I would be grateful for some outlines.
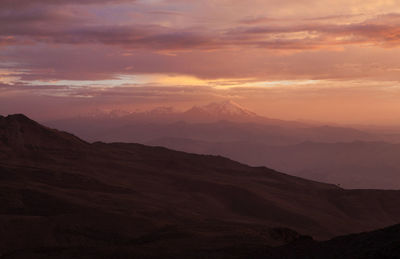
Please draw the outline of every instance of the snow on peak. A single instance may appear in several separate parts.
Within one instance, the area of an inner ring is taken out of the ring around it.
[[[231,100],[226,100],[226,101],[215,103],[211,103],[207,105],[199,107],[201,109],[212,115],[237,116],[245,116],[250,117],[257,116],[255,113],[241,106],[235,102]]]
[[[157,107],[149,111],[148,113],[154,115],[159,115],[170,114],[175,113],[175,109],[172,107],[166,106],[168,107],[164,106],[161,106],[163,107]]]

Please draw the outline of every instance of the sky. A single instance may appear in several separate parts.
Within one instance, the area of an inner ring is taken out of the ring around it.
[[[154,0],[0,0],[0,114],[23,113],[42,120],[85,114],[97,109],[121,109],[130,111],[160,106],[172,106],[182,109],[209,102],[230,99],[262,115],[274,118],[312,120],[341,123],[386,124],[400,124],[400,0]]]

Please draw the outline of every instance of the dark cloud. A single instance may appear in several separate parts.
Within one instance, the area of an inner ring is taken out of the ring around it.
[[[1,0],[0,5],[1,8],[8,8],[13,9],[28,8],[33,6],[60,5],[69,5],[73,4],[77,5],[100,4],[104,4],[127,3],[133,3],[137,1],[135,0]]]
[[[250,47],[272,49],[317,49],[339,45],[360,44],[378,44],[388,46],[398,46],[400,42],[400,19],[398,14],[391,14],[387,16],[381,16],[360,23],[346,24],[331,24],[307,23],[298,25],[278,26],[249,26],[221,31],[204,30],[197,28],[178,29],[157,25],[92,25],[79,22],[68,14],[61,11],[56,14],[46,11],[33,9],[29,11],[17,12],[0,12],[0,21],[2,25],[0,29],[0,44],[30,44],[37,42],[52,44],[100,44],[117,46],[127,49],[146,49],[176,51],[197,49],[202,50],[214,50],[245,46]],[[293,38],[283,34],[294,34],[303,33]]]
[[[77,80],[98,80],[114,78],[122,74],[165,73],[190,75],[202,78],[246,78],[255,77],[259,79],[306,78],[335,78],[368,76],[365,61],[360,66],[347,66],[348,72],[344,72],[342,61],[336,60],[339,55],[344,61],[348,54],[335,53],[329,56],[330,63],[326,62],[329,51],[350,47],[375,46],[392,48],[400,46],[400,14],[393,13],[379,16],[357,23],[335,23],[335,19],[346,19],[351,17],[340,15],[302,19],[298,22],[259,17],[252,17],[216,28],[181,22],[179,27],[174,27],[171,20],[185,18],[183,9],[172,11],[157,4],[141,13],[133,7],[123,18],[130,18],[118,20],[114,12],[127,6],[115,9],[109,7],[105,4],[121,3],[121,1],[79,1],[79,6],[59,5],[66,2],[78,5],[78,1],[28,1],[5,1],[0,4],[28,4],[23,8],[0,8],[0,60],[5,68],[25,70],[19,77],[23,81],[60,79]],[[387,78],[398,78],[396,67],[389,71],[389,64],[375,70],[381,78],[385,69]],[[100,8],[86,5],[94,2],[105,5]],[[322,51],[324,56],[314,57],[312,52]],[[308,52],[299,61],[296,53]],[[390,61],[390,57],[378,62],[385,63]],[[281,53],[290,57],[278,57]],[[156,22],[148,17],[160,19]],[[317,59],[314,63],[308,59]]]
[[[251,26],[235,29],[227,32],[228,37],[235,43],[253,45],[264,48],[283,49],[310,49],[353,44],[381,44],[387,46],[396,46],[400,45],[400,14],[389,14],[370,19],[360,23],[342,24],[320,24],[316,23],[284,26]],[[304,33],[304,36],[298,36],[297,39],[287,39],[283,36],[273,40],[267,40],[270,35],[293,34],[295,33]]]

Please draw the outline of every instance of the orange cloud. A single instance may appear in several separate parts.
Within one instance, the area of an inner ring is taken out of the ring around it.
[[[23,96],[20,100],[28,100],[30,96],[35,96],[36,100],[46,97],[51,104],[55,97],[65,100],[76,100],[83,97],[91,99],[93,105],[105,105],[134,100],[139,103],[169,101],[179,103],[186,99],[194,102],[226,96],[235,97],[254,105],[258,110],[262,110],[262,100],[272,103],[276,99],[281,100],[271,110],[280,110],[282,115],[295,117],[295,112],[288,108],[285,113],[283,107],[293,103],[304,104],[310,115],[313,109],[307,102],[317,101],[323,110],[330,111],[322,102],[309,97],[315,95],[328,103],[331,108],[339,104],[341,97],[349,103],[358,96],[360,107],[369,102],[396,111],[391,96],[399,96],[387,83],[400,81],[400,7],[396,1],[356,0],[223,0],[219,1],[209,0],[196,1],[172,0],[149,1],[99,0],[80,1],[74,0],[5,0],[0,2],[0,70],[10,71],[11,75],[0,75],[0,96]],[[137,78],[145,75],[154,81],[133,80],[130,84],[119,78],[123,77]],[[297,87],[289,88],[281,83],[271,91],[271,84],[278,82],[291,82]],[[313,92],[315,85],[300,82],[321,82],[324,86]],[[355,81],[365,82],[356,91],[353,87]],[[112,87],[101,89],[105,81],[112,81]],[[369,89],[373,89],[382,99],[374,98]],[[330,99],[324,93],[340,98]],[[380,85],[383,91],[378,91],[376,85]],[[52,85],[47,83],[54,80],[58,82]],[[342,92],[350,97],[340,96]],[[4,98],[0,103],[4,107]],[[352,110],[359,110],[355,105]]]

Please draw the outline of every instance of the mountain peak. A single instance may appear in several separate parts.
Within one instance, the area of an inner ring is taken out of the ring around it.
[[[1,116],[1,119],[5,120],[16,121],[28,123],[35,123],[35,124],[37,123],[26,116],[27,115],[21,114],[11,114],[13,115],[9,115],[5,117]]]
[[[171,114],[175,113],[175,109],[173,107],[169,106],[159,106],[161,107],[157,107],[147,112],[149,114],[156,115],[160,115]]]
[[[219,104],[228,105],[232,105],[241,107],[239,104],[234,101],[230,99],[220,102],[219,103]]]
[[[5,133],[3,132],[7,129],[14,128],[20,128],[22,125],[32,127],[40,126],[38,123],[32,120],[23,114],[12,114],[14,115],[9,115],[5,117],[4,116],[0,116],[0,133]]]
[[[231,100],[226,100],[226,101],[210,103],[210,104],[203,106],[200,107],[200,108],[213,115],[238,116],[242,116],[253,117],[257,114],[253,112]]]
[[[220,102],[215,102],[202,106],[195,106],[190,109],[184,113],[188,119],[189,117],[191,121],[205,122],[220,120],[227,120],[243,122],[253,121],[259,119],[259,116],[255,113],[243,107],[235,102],[231,100],[227,100]]]
[[[78,138],[68,133],[63,132],[45,127],[34,121],[22,114],[14,114],[6,117],[0,116],[0,142],[4,147],[19,148],[53,148],[60,149],[68,147],[69,148],[76,148],[86,144],[88,144]]]

